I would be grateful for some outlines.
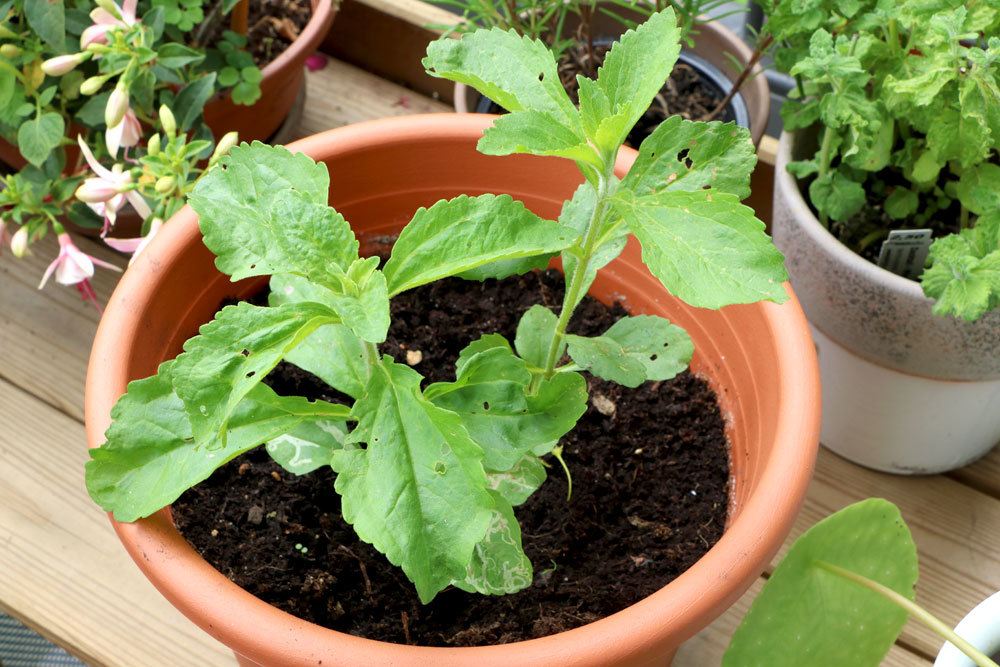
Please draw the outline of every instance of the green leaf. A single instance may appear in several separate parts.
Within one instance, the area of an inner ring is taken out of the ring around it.
[[[107,101],[110,96],[110,90],[93,96],[88,99],[76,114],[76,119],[85,125],[92,128],[102,128],[104,125],[104,113],[107,105]]]
[[[431,384],[425,391],[425,396],[438,406],[458,414],[472,439],[483,448],[485,468],[497,471],[509,470],[526,454],[545,443],[554,442],[570,431],[586,410],[587,400],[586,381],[577,373],[563,373],[541,381],[535,392],[529,392],[531,377],[524,360],[514,355],[509,344],[501,337],[491,337],[472,343],[477,352],[465,355],[457,369],[456,381]],[[493,346],[483,349],[489,341]]]
[[[401,233],[384,268],[390,296],[445,277],[457,275],[497,261],[534,257],[556,252],[568,246],[574,239],[571,232],[557,223],[540,218],[509,196],[488,194],[475,197],[463,195],[451,200],[442,200],[430,207],[419,209]]]
[[[646,111],[654,98],[666,81],[680,52],[680,31],[673,10],[669,8],[653,14],[645,22],[634,29],[626,31],[612,47],[598,71],[597,84],[606,97],[612,116],[606,118],[610,126],[600,129],[598,133],[608,138],[601,143],[604,150],[616,150],[624,141],[629,131]],[[581,113],[585,115],[593,113],[588,110]]]
[[[296,475],[303,475],[330,464],[333,452],[342,448],[347,432],[345,426],[338,421],[324,420],[317,420],[304,422],[266,443],[266,449],[272,459],[289,472]],[[349,410],[345,405],[344,412],[348,414]]]
[[[589,182],[579,185],[572,199],[565,202],[558,221],[577,232],[577,243],[562,252],[563,269],[566,275],[573,276],[577,269],[577,263],[582,255],[582,241],[597,204],[597,192]],[[565,303],[563,307],[576,308],[586,294],[596,277],[598,271],[621,254],[626,244],[628,231],[624,224],[618,224],[621,219],[613,216],[604,216],[604,227],[597,232],[597,241],[588,261],[587,270],[581,281],[575,303]]]
[[[66,33],[65,20],[65,9],[63,0],[26,0],[23,4],[23,10],[30,28],[36,34],[56,52],[60,54],[65,51],[65,37]]]
[[[558,318],[552,311],[542,305],[534,305],[526,311],[519,321],[516,332],[515,345],[518,355],[530,365],[536,368],[541,369],[545,367],[548,351],[553,338]],[[565,341],[557,357],[561,359],[565,350]]]
[[[342,324],[328,324],[320,327],[286,355],[285,360],[315,375],[335,389],[356,399],[362,395],[368,376],[368,366],[364,344],[348,327]],[[329,291],[300,277],[288,275],[271,277],[269,301],[271,306],[306,301],[324,303],[329,296]]]
[[[809,190],[810,200],[817,210],[828,215],[832,219],[836,221],[843,221],[848,219],[859,211],[866,204],[866,194],[862,185],[838,171],[831,171],[825,175],[817,178],[810,183]]]
[[[906,612],[873,591],[822,568],[816,563],[825,562],[874,580],[912,600],[918,575],[916,547],[896,507],[885,500],[869,499],[850,506],[824,519],[798,538],[759,594],[734,635],[722,663],[724,667],[743,667],[747,665],[833,667],[879,665],[907,620]]]
[[[205,244],[216,256],[216,266],[235,280],[257,275],[288,273],[304,276],[328,286],[340,284],[338,278],[358,256],[358,243],[349,225],[341,215],[326,205],[329,180],[325,166],[316,163],[304,154],[292,154],[287,149],[256,143],[237,146],[198,182],[189,201],[199,217]]]
[[[547,475],[545,466],[535,454],[527,454],[509,470],[499,472],[487,470],[487,478],[488,488],[499,494],[512,506],[517,506],[525,502],[541,485],[546,479]]]
[[[895,188],[891,194],[885,199],[884,208],[886,212],[892,219],[901,220],[908,218],[916,212],[919,204],[919,198],[916,192],[901,186]]]
[[[218,73],[218,82],[220,86],[226,87],[230,87],[239,82],[240,78],[239,70],[231,66],[227,66],[222,68]]]
[[[467,434],[458,415],[435,406],[420,394],[420,374],[385,357],[375,368],[365,393],[351,411],[358,424],[348,438],[348,448],[333,452],[332,466],[338,474],[334,488],[341,494],[343,518],[354,527],[359,537],[385,554],[392,563],[401,567],[416,587],[420,600],[428,604],[441,589],[466,576],[475,546],[483,540],[491,523],[496,503],[486,487],[486,477],[482,465],[482,451]],[[361,442],[367,443],[364,449],[349,446]]]
[[[200,63],[205,59],[205,55],[202,51],[177,43],[167,43],[157,47],[157,64],[170,69],[178,69],[190,65]]]
[[[756,164],[756,153],[748,130],[731,123],[712,122],[708,123],[688,121],[679,116],[672,116],[662,123],[642,142],[637,159],[620,186],[640,195],[672,190],[694,191],[708,187],[721,192],[727,192],[745,199],[750,193],[750,176]]]
[[[570,357],[580,366],[605,379],[634,388],[646,380],[657,381],[669,380],[687,368],[693,354],[694,346],[686,332],[662,317],[646,315],[623,317],[600,336],[591,338],[572,335],[567,336]]]
[[[363,340],[375,343],[383,342],[386,338],[390,322],[390,306],[385,275],[376,269],[381,260],[377,257],[355,260],[341,278],[339,289],[331,291],[328,301],[347,327],[356,335]],[[336,270],[336,265],[331,265],[331,269]]]
[[[36,166],[41,166],[45,161],[53,149],[59,145],[64,135],[65,125],[62,116],[56,113],[47,112],[21,124],[17,134],[18,148],[21,154],[27,161]],[[40,0],[40,4],[45,4],[45,0]]]
[[[486,129],[477,146],[479,152],[489,155],[506,155],[520,153],[548,156],[556,156],[589,163],[598,167],[602,165],[600,157],[582,134],[565,124],[550,113],[538,111],[523,111],[499,116],[491,127]]]
[[[578,112],[562,86],[553,54],[543,42],[519,36],[516,32],[494,28],[465,34],[459,39],[444,37],[430,43],[423,64],[429,75],[467,84],[510,112],[531,111],[547,113],[559,120],[561,124],[572,129],[579,127]]]
[[[176,97],[171,108],[176,118],[180,130],[186,132],[190,130],[201,116],[205,105],[215,92],[216,75],[213,71],[190,82],[182,88]]]
[[[962,173],[957,186],[957,195],[963,206],[979,216],[994,212],[1000,212],[1000,165],[989,163],[982,163],[973,168]]]
[[[675,191],[638,198],[623,190],[616,195],[615,205],[641,244],[644,263],[673,295],[696,307],[720,308],[726,305],[767,300],[782,303],[789,298],[782,284],[787,278],[782,257],[764,231],[764,224],[755,217],[752,209],[742,205],[735,195],[705,190],[695,192]]]
[[[276,307],[262,307],[243,302],[221,309],[213,321],[202,326],[198,335],[185,342],[183,353],[176,358],[173,376],[174,388],[186,407],[196,442],[201,445],[219,438],[237,404],[286,354],[320,326],[338,321],[336,315],[328,307],[312,302],[291,303]]]
[[[485,538],[476,545],[464,578],[452,582],[455,586],[467,592],[491,595],[501,595],[514,593],[530,586],[533,579],[533,569],[530,561],[523,552],[520,527],[510,505],[503,496],[494,492],[493,496],[496,503]]]
[[[920,278],[926,295],[937,300],[933,310],[937,315],[950,315],[970,321],[974,321],[990,310],[1000,307],[1000,214],[994,214],[988,217],[981,217],[973,229],[938,239],[931,245],[929,256],[930,265]]]
[[[209,477],[213,471],[238,455],[309,421],[345,420],[349,411],[344,406],[294,397],[280,397],[264,385],[258,385],[238,404],[229,421],[227,437],[208,446],[196,446],[184,404],[174,391],[171,382],[175,375],[175,361],[168,361],[161,365],[156,375],[129,384],[126,394],[119,399],[111,413],[112,423],[106,434],[106,441],[100,448],[91,450],[92,460],[86,464],[86,486],[93,500],[120,521],[130,522],[148,516],[177,499],[183,492]]]

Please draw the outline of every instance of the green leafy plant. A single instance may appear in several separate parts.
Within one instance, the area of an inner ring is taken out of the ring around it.
[[[100,228],[103,237],[112,231],[119,210],[127,202],[143,218],[145,236],[183,204],[183,197],[199,172],[194,165],[213,154],[211,133],[202,121],[203,106],[217,92],[230,90],[236,103],[250,104],[259,97],[260,72],[238,38],[226,37],[216,50],[198,45],[198,35],[211,28],[237,5],[237,0],[208,3],[201,0],[126,0],[119,5],[112,0],[35,1],[15,0],[0,3],[0,135],[16,146],[27,164],[20,172],[4,176],[0,202],[0,241],[7,239],[7,223],[18,226],[11,236],[12,251],[20,257],[32,243],[54,230],[65,248],[65,220],[82,227]],[[244,64],[237,78],[227,85],[213,72],[211,58],[220,48]],[[76,285],[88,295],[91,272],[64,273],[58,282]],[[161,109],[172,111],[169,131]],[[90,150],[77,151],[79,136]],[[219,144],[233,145],[234,137],[224,137]],[[103,178],[106,187],[96,189],[96,180]],[[115,172],[113,177],[102,177],[102,171]],[[110,161],[115,166],[94,168]]]
[[[278,462],[296,474],[325,464],[333,468],[345,520],[408,575],[425,603],[448,585],[486,594],[514,593],[533,580],[514,511],[547,477],[541,458],[558,452],[558,441],[584,413],[588,399],[583,370],[627,386],[669,379],[686,367],[694,348],[685,331],[658,316],[625,317],[598,337],[569,335],[566,325],[600,269],[620,253],[630,232],[639,238],[647,266],[672,293],[698,307],[787,299],[782,259],[750,209],[741,204],[756,157],[747,132],[730,124],[667,120],[646,140],[629,174],[619,182],[613,169],[624,136],[666,79],[680,46],[674,14],[668,9],[621,37],[595,80],[581,80],[581,108],[574,107],[555,74],[557,61],[544,44],[509,31],[485,30],[431,44],[424,64],[432,75],[473,84],[511,109],[480,138],[479,151],[493,155],[528,153],[574,159],[585,179],[556,221],[544,220],[507,195],[461,196],[419,209],[400,234],[386,263],[358,256],[359,244],[345,218],[327,206],[328,172],[305,156],[257,144],[238,146],[196,186],[190,200],[219,269],[234,279],[271,275],[269,306],[228,305],[152,377],[133,382],[115,407],[105,443],[86,466],[91,498],[124,522],[144,517],[170,503],[225,462],[263,442]],[[418,372],[378,352],[390,324],[390,298],[451,275],[473,280],[500,278],[544,267],[559,254],[565,267],[566,297],[559,312],[535,305],[520,320],[514,342],[492,333],[470,342],[457,359],[454,381],[424,385]],[[261,381],[282,358],[308,370],[353,399],[352,406],[278,396]]]
[[[848,506],[816,524],[797,539],[769,579],[734,634],[723,660],[723,667],[741,667],[751,665],[837,667],[878,667],[910,617],[924,624],[967,655],[978,667],[998,667],[995,662],[957,635],[950,627],[914,602],[914,589],[918,577],[917,552],[909,531],[896,506],[884,499],[870,499]]]
[[[808,183],[808,196],[822,223],[857,253],[865,253],[891,229],[929,227],[936,233],[929,266],[921,278],[925,293],[936,300],[935,313],[974,320],[1000,305],[1000,204],[995,194],[1000,183],[1000,79],[1000,9],[988,3],[861,0],[854,2],[781,0],[764,4],[769,18],[764,30],[777,44],[775,64],[796,77],[797,87],[781,111],[788,130],[820,129],[815,155],[789,165],[789,172]]]

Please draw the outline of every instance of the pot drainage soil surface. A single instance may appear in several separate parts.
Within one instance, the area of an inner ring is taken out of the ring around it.
[[[544,636],[580,626],[616,612],[655,592],[696,562],[722,535],[728,506],[729,452],[716,397],[705,381],[686,372],[672,380],[628,389],[587,375],[592,402],[574,430],[563,439],[564,455],[573,477],[573,495],[567,503],[565,474],[555,461],[542,488],[515,511],[522,527],[525,551],[535,567],[534,584],[517,594],[499,597],[473,595],[454,589],[444,591],[428,606],[421,605],[410,582],[385,557],[360,540],[342,518],[329,467],[298,478],[282,470],[261,447],[232,461],[174,503],[173,517],[182,533],[213,566],[254,595],[296,616],[336,630],[383,641],[448,646],[468,646],[511,642]],[[564,289],[561,274],[551,271],[481,283],[450,279],[404,293],[392,301],[393,324],[382,350],[401,362],[408,359],[430,382],[452,379],[459,350],[483,333],[500,332],[512,341],[520,315],[536,302],[558,309]],[[339,394],[313,376],[284,363],[265,380],[279,393],[337,400]],[[569,329],[584,335],[598,335],[627,312],[620,306],[608,307],[587,296]]]

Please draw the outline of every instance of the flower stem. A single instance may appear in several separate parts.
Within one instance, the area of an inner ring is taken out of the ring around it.
[[[844,568],[822,561],[817,561],[816,565],[822,569],[874,591],[903,609],[913,618],[919,621],[951,643],[980,667],[1000,667],[997,663],[980,651],[954,632],[952,628],[913,601],[884,585]]]
[[[818,167],[818,178],[823,179],[829,173],[831,160],[830,153],[832,148],[834,133],[830,127],[824,126],[823,137],[821,146]],[[824,227],[829,228],[829,222],[828,215],[824,210],[819,210],[820,220]]]

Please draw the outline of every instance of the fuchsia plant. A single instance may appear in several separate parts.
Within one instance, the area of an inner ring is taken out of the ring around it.
[[[96,266],[119,270],[80,251],[67,234],[67,223],[98,230],[112,248],[135,255],[145,247],[166,219],[178,210],[206,165],[214,164],[236,141],[235,133],[222,137],[215,148],[201,117],[204,105],[215,93],[235,84],[218,80],[213,61],[240,59],[241,79],[231,90],[236,103],[252,104],[259,96],[259,87],[241,80],[260,81],[260,74],[239,36],[226,34],[217,47],[193,47],[236,3],[226,0],[212,16],[194,24],[189,13],[175,12],[156,0],[45,2],[33,0],[0,1],[0,135],[15,145],[27,163],[19,172],[0,177],[0,243],[10,246],[13,256],[24,257],[33,243],[53,231],[59,238],[60,250],[41,283],[43,287],[54,273],[57,284],[76,285],[85,299],[94,300],[90,282]],[[116,239],[115,226],[126,215],[136,215],[142,222],[140,236]]]

